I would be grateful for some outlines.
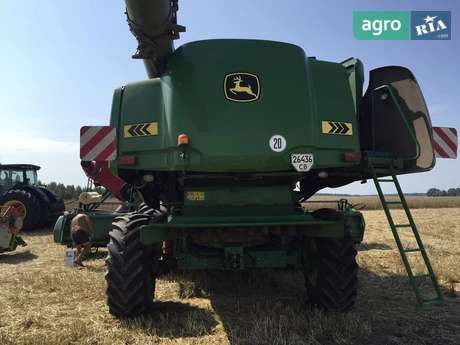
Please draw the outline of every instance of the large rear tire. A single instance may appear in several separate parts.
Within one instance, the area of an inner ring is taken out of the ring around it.
[[[36,229],[41,219],[42,213],[42,209],[39,200],[32,194],[26,191],[19,189],[12,189],[0,195],[0,205],[5,206],[14,206],[18,211],[20,215],[23,219],[23,224],[22,231],[30,231]]]
[[[150,219],[149,215],[136,212],[117,217],[113,224],[113,230],[109,233],[110,241],[107,246],[108,252],[106,260],[107,270],[105,275],[107,286],[106,290],[107,302],[110,314],[119,317],[133,318],[148,312],[154,297],[156,277],[156,273],[153,269],[153,262],[157,257],[158,254],[156,246],[144,246],[140,241],[140,231],[142,226],[148,224]]]
[[[307,290],[307,294],[310,304],[317,308],[338,311],[346,311],[350,309],[354,306],[357,294],[358,280],[358,265],[356,261],[356,256],[357,252],[354,245],[354,239],[348,232],[341,238],[310,238],[308,242],[310,255],[313,261],[312,268],[310,272],[305,273],[305,285]]]
[[[167,210],[164,206],[160,205],[160,209],[158,210],[154,209],[149,206],[144,202],[143,202],[139,205],[138,212],[148,214],[148,215],[153,217],[157,217],[160,215],[162,215],[167,212]]]
[[[65,212],[66,208],[64,201],[60,198],[56,202],[50,205],[50,209],[53,213],[48,215],[48,221],[44,224],[47,226],[54,227],[55,224],[60,216]]]
[[[147,205],[146,203],[142,202],[139,206],[138,211],[139,213],[143,213],[148,215],[151,216],[154,214],[155,210]]]
[[[38,202],[39,201],[41,209],[41,215],[39,220],[36,225],[36,227],[40,229],[46,227],[47,224],[50,217],[48,207],[48,203],[44,200],[40,198],[37,197]]]

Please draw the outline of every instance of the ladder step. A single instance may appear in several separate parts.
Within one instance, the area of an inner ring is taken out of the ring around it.
[[[392,179],[377,179],[378,182],[396,182]]]
[[[395,227],[396,228],[411,227],[414,225],[410,224],[396,224]]]
[[[412,277],[415,279],[421,279],[430,277],[434,276],[431,274],[422,274],[420,275],[416,275]]]
[[[404,250],[405,253],[414,252],[420,252],[423,250],[420,248],[410,248],[412,249],[408,249]]]
[[[423,302],[422,302],[424,306],[434,305],[443,304],[445,301],[441,298],[434,298],[436,299],[427,300],[423,300]]]
[[[400,201],[390,201],[392,202],[388,201],[384,201],[388,204],[406,204],[406,202]]]

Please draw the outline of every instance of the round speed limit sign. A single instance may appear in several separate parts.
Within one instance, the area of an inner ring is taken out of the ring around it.
[[[270,138],[269,145],[272,151],[277,152],[281,152],[285,150],[287,144],[286,140],[283,136],[279,135],[275,135]]]

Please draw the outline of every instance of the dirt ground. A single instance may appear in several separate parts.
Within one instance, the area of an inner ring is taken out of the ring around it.
[[[422,309],[418,307],[393,237],[383,211],[379,210],[363,210],[368,228],[358,256],[360,282],[356,307],[349,313],[326,313],[307,307],[301,275],[295,273],[267,271],[245,274],[210,274],[176,275],[162,278],[157,282],[156,299],[156,311],[149,316],[128,321],[114,319],[107,311],[105,298],[104,261],[106,250],[102,249],[85,261],[86,267],[64,267],[64,247],[53,242],[51,230],[23,235],[28,245],[12,253],[0,254],[0,344],[62,345],[169,344],[249,345],[336,344],[460,344],[460,208],[413,210],[413,215],[446,298],[445,305]],[[408,236],[402,235],[403,242],[411,243]],[[422,268],[419,258],[415,263],[415,268]],[[403,212],[395,209],[394,214],[401,217]]]

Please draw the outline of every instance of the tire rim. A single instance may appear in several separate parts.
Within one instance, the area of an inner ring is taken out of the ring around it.
[[[20,216],[20,217],[24,219],[26,215],[26,209],[25,205],[21,202],[17,200],[9,200],[11,201],[7,201],[3,206],[11,206],[15,208],[18,212]]]

